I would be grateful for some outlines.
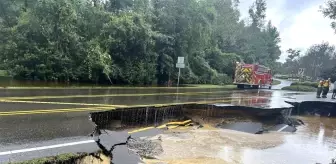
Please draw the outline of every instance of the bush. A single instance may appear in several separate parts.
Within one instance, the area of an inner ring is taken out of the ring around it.
[[[286,87],[282,88],[282,90],[298,91],[308,92],[312,92],[316,91],[316,88],[311,86],[303,85],[293,85]]]
[[[219,85],[223,85],[232,83],[232,79],[228,76],[225,74],[215,74],[215,76],[213,76],[211,80],[212,84]]]
[[[273,80],[272,85],[277,85],[281,84],[281,81],[277,80]]]
[[[315,88],[319,87],[318,86],[318,82],[294,82],[290,85],[293,86],[291,85],[298,86],[296,85],[303,86],[309,86]]]

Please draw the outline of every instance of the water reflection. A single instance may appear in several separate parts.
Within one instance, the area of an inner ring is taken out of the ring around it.
[[[331,159],[336,157],[336,152],[335,145],[336,147],[335,129],[331,129],[329,128],[336,125],[336,119],[322,118],[303,118],[307,123],[307,125],[299,128],[297,132],[293,134],[285,134],[285,142],[279,146],[273,148],[265,149],[237,148],[230,147],[225,145],[219,153],[220,158],[227,161],[231,163],[257,164],[270,164],[274,163],[279,164],[306,164],[325,163],[327,164],[331,162]],[[330,123],[326,126],[325,122]]]
[[[244,92],[233,92],[231,96],[232,99],[236,99],[236,101],[232,101],[231,105],[247,106],[260,107],[271,108],[275,108],[290,107],[290,105],[284,102],[284,93],[287,93],[283,91],[274,91],[256,90],[252,91]]]
[[[323,143],[324,135],[325,131],[323,126],[321,124],[320,128],[317,138],[317,142],[318,144],[322,144]]]

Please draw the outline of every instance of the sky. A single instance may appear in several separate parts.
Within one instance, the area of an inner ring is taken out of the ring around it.
[[[332,21],[329,19],[324,17],[320,10],[321,5],[324,5],[326,0],[266,0],[267,4],[266,21],[271,20],[273,25],[277,27],[280,33],[281,41],[281,46],[282,54],[279,60],[280,62],[284,62],[288,54],[286,54],[286,50],[290,48],[302,50],[300,51],[305,52],[311,45],[320,43],[326,41],[331,44],[336,45],[336,35],[334,31],[330,25]],[[240,0],[240,4],[239,8],[241,12],[241,19],[248,19],[248,10],[255,0]]]

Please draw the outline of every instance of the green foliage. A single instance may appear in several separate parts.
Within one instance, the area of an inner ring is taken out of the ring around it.
[[[220,85],[204,84],[189,84],[184,87],[192,88],[197,88],[201,89],[204,88],[202,89],[207,88],[218,88],[225,89],[236,90],[237,88],[237,86],[235,85]],[[183,87],[185,86],[181,86]]]
[[[331,78],[332,81],[336,81],[336,66],[332,67],[334,68],[324,70],[323,72],[322,70],[321,76],[324,80],[325,79]]]
[[[284,90],[299,91],[308,92],[312,92],[316,91],[317,86],[318,88],[318,83],[316,82],[294,82],[290,85],[292,86],[285,87],[281,89]]]
[[[292,74],[297,74],[297,73],[300,68],[304,68],[305,70],[305,75],[313,78],[316,79],[321,76],[321,74],[324,70],[328,70],[332,68],[336,62],[336,54],[335,47],[327,42],[322,42],[324,43],[312,45],[307,51],[305,55],[301,56],[300,55],[300,51],[291,49],[287,51],[289,53],[289,57],[283,65],[284,69],[285,70],[281,73]]]
[[[322,12],[324,16],[329,18],[333,20],[335,20],[331,23],[331,27],[336,31],[336,21],[335,23],[336,17],[336,1],[334,0],[328,0],[326,3],[325,7],[322,10]]]
[[[316,88],[318,87],[318,82],[294,82],[290,85],[297,85],[304,86],[308,86]]]
[[[300,85],[293,85],[286,87],[282,88],[282,90],[298,91],[307,92],[312,92],[316,91],[316,88],[310,86]]]
[[[281,81],[277,80],[273,80],[272,85],[277,85],[281,84]]]
[[[7,70],[10,75],[18,79],[70,82],[76,81],[85,82],[149,85],[154,83],[163,84],[170,80],[177,81],[177,71],[175,64],[179,56],[185,57],[186,68],[181,70],[181,82],[199,84],[224,84],[231,83],[234,72],[234,63],[238,61],[263,64],[274,69],[281,68],[275,61],[280,57],[280,40],[278,31],[269,21],[265,26],[266,8],[265,0],[257,0],[249,10],[251,23],[240,21],[240,14],[237,7],[239,0],[221,0],[151,0],[56,0],[0,0],[0,52],[1,69]]]
[[[77,159],[79,159],[88,154],[82,153],[84,154],[78,154],[69,153],[65,154],[61,154],[56,156],[50,157],[41,158],[25,161],[21,162],[9,163],[12,164],[39,164],[56,163],[75,163]]]

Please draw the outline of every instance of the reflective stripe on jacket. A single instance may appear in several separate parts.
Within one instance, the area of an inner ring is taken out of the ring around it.
[[[329,87],[330,83],[329,81],[325,81],[323,85],[323,87]]]
[[[318,83],[318,87],[322,87],[323,85],[323,81],[321,81]]]

